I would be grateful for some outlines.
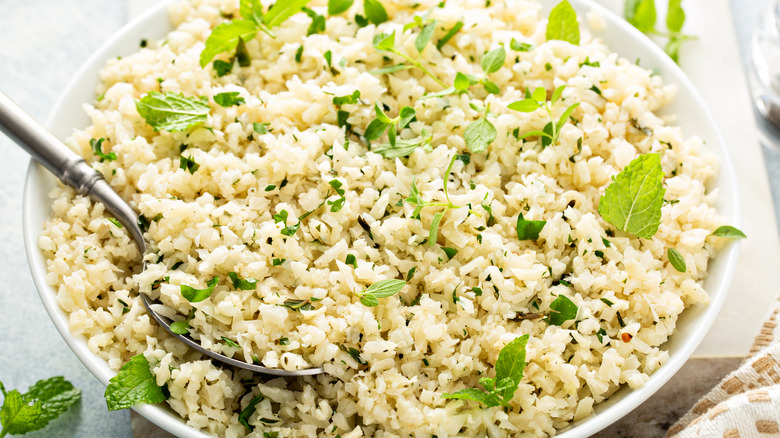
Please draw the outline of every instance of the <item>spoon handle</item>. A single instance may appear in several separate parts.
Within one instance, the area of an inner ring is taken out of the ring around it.
[[[78,193],[89,197],[104,204],[108,212],[119,220],[128,230],[138,245],[142,254],[146,248],[142,232],[137,224],[139,216],[110,186],[99,172],[95,170],[78,155],[42,126],[0,90],[0,131],[2,131],[65,184],[74,188]]]

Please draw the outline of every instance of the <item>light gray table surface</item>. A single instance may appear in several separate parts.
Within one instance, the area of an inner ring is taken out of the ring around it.
[[[36,293],[26,260],[22,238],[22,201],[23,183],[29,157],[0,133],[0,230],[0,334],[0,379],[7,388],[25,389],[37,380],[61,374],[83,391],[82,403],[42,431],[26,435],[32,438],[53,437],[109,437],[132,438],[129,412],[108,412],[103,397],[104,388],[79,361],[62,339],[50,321]],[[128,0],[0,0],[0,88],[40,121],[44,121],[57,98],[83,61],[126,22]],[[764,0],[730,0],[744,63],[751,31],[763,8]],[[774,197],[776,216],[780,218],[780,148],[762,147]]]

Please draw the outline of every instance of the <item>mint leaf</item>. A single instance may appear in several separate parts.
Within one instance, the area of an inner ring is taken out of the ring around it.
[[[204,50],[200,53],[200,63],[201,67],[205,67],[215,56],[221,53],[233,51],[238,47],[239,41],[247,42],[251,40],[256,36],[258,29],[257,23],[247,20],[235,20],[223,23],[214,28],[206,41]]]
[[[470,400],[478,402],[490,407],[500,406],[502,403],[498,396],[492,393],[490,393],[474,388],[466,388],[460,390],[455,393],[443,393],[440,397],[447,399],[457,399]]]
[[[438,237],[438,228],[444,214],[444,211],[441,211],[434,214],[431,225],[429,233],[429,241],[428,239],[429,246],[433,246],[436,244]]]
[[[186,299],[191,303],[195,303],[200,302],[210,297],[213,291],[219,282],[219,277],[213,277],[207,284],[207,288],[203,289],[196,289],[190,286],[184,285],[180,285],[180,289],[182,296]]]
[[[422,53],[425,47],[430,41],[432,37],[436,27],[436,21],[434,20],[424,25],[420,33],[415,40],[415,47],[418,52]]]
[[[326,20],[324,16],[318,14],[314,11],[308,8],[303,8],[303,12],[307,14],[312,20],[312,22],[309,27],[307,31],[307,36],[319,33],[324,32],[326,28]]]
[[[487,115],[486,113],[478,119],[467,126],[464,132],[464,138],[468,147],[471,152],[476,154],[484,152],[493,141],[495,141],[497,134],[496,130],[492,123],[487,120]]]
[[[667,253],[667,257],[671,265],[678,271],[684,273],[687,269],[686,263],[684,258],[676,249],[672,248],[668,248]]]
[[[262,123],[254,122],[253,125],[253,131],[259,134],[265,134],[269,132],[268,127],[271,123]]]
[[[369,22],[378,25],[387,21],[388,17],[386,10],[382,4],[379,0],[364,0],[364,9],[365,15]]]
[[[541,231],[545,225],[547,221],[541,221],[525,220],[521,212],[518,217],[516,227],[517,235],[519,240],[537,240]]]
[[[259,394],[251,400],[247,406],[243,409],[239,415],[238,419],[240,423],[246,427],[249,431],[253,431],[256,427],[249,424],[248,421],[255,411],[255,406],[259,403],[264,400],[264,396],[261,394]]]
[[[350,95],[333,97],[332,101],[333,105],[339,107],[346,104],[355,104],[359,102],[360,94],[360,90],[356,90]]]
[[[634,234],[639,237],[649,239],[656,233],[661,221],[661,210],[665,190],[662,185],[664,173],[661,167],[659,153],[650,153],[642,155],[635,159],[615,177],[601,198],[598,210],[604,220],[623,231]]]
[[[686,17],[684,10],[682,9],[681,2],[683,0],[669,0],[667,13],[666,17],[666,21],[667,29],[671,32],[676,33],[680,32],[684,24]]]
[[[528,98],[523,100],[514,102],[508,105],[507,107],[512,110],[527,113],[533,112],[543,107],[538,102],[531,98]]]
[[[192,157],[186,157],[182,155],[180,158],[180,169],[188,171],[190,174],[194,174],[198,170],[200,166]]]
[[[373,284],[366,289],[364,293],[373,295],[379,298],[391,297],[401,291],[406,284],[406,282],[402,280],[392,279],[385,279]]]
[[[483,71],[486,75],[493,73],[499,70],[504,64],[506,58],[506,54],[505,50],[503,46],[499,46],[498,48],[492,50],[484,55],[481,61],[481,67]]]
[[[105,392],[106,404],[110,411],[125,409],[140,403],[158,403],[163,401],[167,398],[162,389],[156,383],[156,379],[151,371],[149,363],[143,354],[139,354],[123,365],[118,374],[111,378]]]
[[[168,92],[164,93],[153,91],[136,102],[136,110],[156,132],[162,129],[171,132],[182,131],[206,122],[210,109],[207,99],[195,97],[186,97],[182,94],[177,94]]]
[[[728,225],[724,225],[717,228],[712,234],[713,236],[720,237],[735,239],[743,239],[748,237],[742,231],[734,227]]]
[[[222,77],[232,72],[234,64],[233,62],[228,62],[220,60],[214,60],[213,66],[216,72],[218,77]]]
[[[328,15],[337,15],[342,13],[348,10],[353,4],[354,0],[328,0]]]
[[[459,252],[457,249],[448,247],[442,247],[442,249],[449,260],[451,260]]]
[[[656,22],[657,16],[654,0],[626,0],[624,10],[624,15],[627,21],[639,30],[643,32],[649,32],[653,30]]]
[[[378,34],[373,37],[372,43],[373,47],[378,50],[385,51],[389,51],[393,49],[395,44],[395,30],[391,34],[382,33]],[[408,67],[411,68],[411,66]]]
[[[546,319],[549,324],[552,325],[560,326],[567,321],[576,319],[578,311],[578,307],[567,297],[563,295],[559,295],[550,305],[551,311],[550,315]]]
[[[27,393],[21,394],[16,390],[7,392],[0,382],[0,390],[4,395],[3,405],[0,409],[0,424],[2,424],[1,437],[7,434],[19,435],[44,428],[48,423],[61,415],[81,399],[81,391],[74,388],[72,384],[60,376],[38,381],[29,388]]]
[[[356,294],[360,297],[360,303],[368,307],[376,307],[379,303],[378,298],[384,298],[392,296],[401,291],[406,284],[406,281],[393,279],[386,279],[375,283],[370,286],[364,291]]]
[[[241,17],[249,21],[259,24],[263,23],[263,8],[260,0],[240,0],[240,7],[239,12]]]
[[[243,279],[239,277],[237,273],[233,272],[229,272],[228,276],[232,283],[234,289],[241,290],[255,290],[257,281],[256,279],[250,278]]]
[[[173,333],[181,335],[185,335],[189,333],[190,328],[189,319],[184,320],[176,321],[170,324],[170,329]]]
[[[567,0],[564,0],[553,8],[550,13],[546,30],[546,38],[548,41],[553,40],[559,40],[566,41],[574,45],[579,45],[580,38],[579,25],[576,12]]]
[[[240,93],[236,91],[232,92],[228,92],[220,93],[214,96],[214,101],[218,104],[223,107],[228,107],[245,104],[245,99],[239,95]]]
[[[31,403],[25,401],[16,389],[6,393],[2,408],[0,408],[0,422],[2,429],[0,436],[5,436],[6,434],[19,435],[39,429],[36,425],[36,421],[43,413],[42,403],[37,400]]]
[[[99,157],[99,161],[102,162],[106,160],[111,161],[115,161],[117,158],[116,154],[113,152],[106,154],[102,151],[102,145],[105,140],[104,138],[96,139],[92,138],[90,141],[90,145],[94,154]]]
[[[523,376],[524,369],[526,365],[525,359],[526,355],[526,346],[530,336],[527,334],[516,338],[505,346],[500,352],[495,367],[496,374],[495,381],[500,383],[495,386],[498,391],[501,382],[508,379],[511,384],[504,387],[500,397],[507,403],[511,400]]]
[[[303,9],[310,0],[279,0],[274,3],[263,17],[263,23],[269,28],[276,27],[293,15],[303,10]]]

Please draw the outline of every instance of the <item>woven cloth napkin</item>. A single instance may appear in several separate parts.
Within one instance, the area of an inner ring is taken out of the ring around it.
[[[669,429],[667,438],[715,437],[732,438],[763,436],[780,436],[780,320],[780,296],[779,296],[764,323],[747,357],[738,369],[729,374],[714,388],[696,403],[688,413]]]

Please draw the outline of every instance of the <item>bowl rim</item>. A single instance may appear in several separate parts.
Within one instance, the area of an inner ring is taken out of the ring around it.
[[[720,312],[731,284],[739,255],[739,241],[729,243],[721,249],[716,258],[725,262],[725,266],[721,281],[710,296],[714,296],[700,317],[693,335],[684,341],[681,348],[662,366],[653,372],[645,384],[634,390],[620,389],[629,392],[610,404],[612,397],[594,407],[597,411],[557,432],[561,438],[572,438],[595,434],[629,413],[661,388],[687,361],[706,335]],[[713,128],[707,135],[721,155],[718,187],[730,189],[733,207],[731,212],[718,211],[736,227],[741,227],[741,201],[737,177],[731,153],[706,102],[686,74],[649,38],[607,8],[590,0],[569,0],[578,12],[581,25],[586,25],[583,12],[592,11],[600,14],[607,26],[613,26],[653,55],[652,63],[660,64],[665,84],[673,83],[688,91],[705,122]],[[40,231],[31,225],[35,206],[41,194],[32,191],[36,181],[42,178],[52,178],[42,166],[31,160],[25,180],[23,198],[23,233],[25,250],[33,280],[42,302],[51,320],[69,347],[96,378],[104,385],[117,373],[109,368],[107,362],[90,351],[83,335],[75,336],[70,333],[67,314],[59,306],[56,300],[56,291],[46,283],[46,265],[37,243]],[[174,0],[165,0],[129,22],[113,35],[90,56],[60,95],[47,120],[46,126],[50,129],[60,114],[73,104],[69,97],[84,78],[95,77],[108,59],[112,58],[119,43],[139,34],[148,22],[163,15],[168,19],[167,8]],[[133,407],[136,412],[163,429],[177,436],[191,438],[206,438],[211,436],[190,426],[167,405],[140,404]],[[548,7],[554,0],[541,0]]]

